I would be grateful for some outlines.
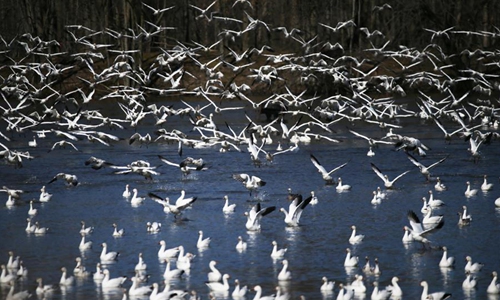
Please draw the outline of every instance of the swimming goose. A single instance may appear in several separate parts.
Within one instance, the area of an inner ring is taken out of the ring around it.
[[[336,191],[338,192],[342,192],[347,191],[351,189],[351,186],[346,184],[342,184],[342,180],[340,176],[338,179],[338,185],[336,187]]]
[[[497,283],[498,277],[497,273],[498,272],[494,271],[492,273],[492,280],[488,286],[487,289],[487,293],[490,294],[500,294],[500,283]]]
[[[1,265],[2,273],[1,271],[0,279],[0,283],[8,283],[17,279],[18,278],[14,275],[7,272],[7,269],[5,265]]]
[[[361,234],[357,235],[356,234],[356,226],[354,225],[351,226],[352,231],[351,235],[349,239],[349,243],[353,245],[356,244],[360,243],[364,238],[365,236]]]
[[[350,288],[346,287],[341,283],[339,285],[339,292],[338,292],[336,300],[352,300],[354,297],[354,290]]]
[[[114,231],[112,235],[114,237],[122,237],[124,233],[124,229],[123,228],[118,230],[117,228],[117,224],[115,223],[113,223]]]
[[[372,170],[384,181],[384,185],[387,189],[391,189],[394,187],[394,183],[400,178],[409,172],[411,171],[406,171],[402,173],[396,177],[391,181],[392,180],[389,180],[388,176],[384,174],[372,163],[371,164]]]
[[[138,259],[139,259],[137,264],[136,265],[134,269],[136,271],[145,271],[147,269],[147,265],[144,261],[143,258],[143,254],[141,253],[139,253]]]
[[[209,262],[209,267],[211,271],[207,274],[209,283],[210,282],[216,282],[221,280],[222,278],[222,273],[214,266],[218,263],[217,262],[213,260]]]
[[[247,242],[245,242],[241,236],[238,236],[238,242],[235,247],[238,252],[242,252],[246,250],[247,248]]]
[[[87,276],[90,274],[83,265],[81,257],[78,257],[74,260],[78,263],[77,264],[73,270],[73,273],[75,277],[77,277],[82,278]]]
[[[476,277],[471,275],[471,273],[470,272],[466,272],[466,277],[462,284],[462,288],[465,290],[470,290],[475,288],[477,283]]]
[[[302,196],[300,195],[297,197],[290,203],[288,212],[285,208],[281,208],[280,211],[284,213],[285,217],[284,221],[288,226],[295,227],[299,226],[300,219],[304,209],[309,204],[312,199],[312,195],[304,200],[302,200]]]
[[[129,184],[126,184],[125,189],[122,194],[122,197],[127,198],[128,198],[132,195],[130,190],[129,189],[130,185],[129,187]]]
[[[466,256],[466,260],[467,262],[464,268],[465,272],[476,273],[480,271],[484,265],[484,264],[478,262],[472,263],[472,259],[471,256]]]
[[[166,266],[165,270],[163,274],[163,278],[166,280],[170,280],[174,279],[179,278],[185,273],[185,271],[177,268],[173,269],[171,267],[171,263],[169,259],[165,259],[164,261],[166,262]]]
[[[218,281],[214,282],[207,282],[206,285],[208,286],[211,291],[218,292],[224,292],[229,291],[230,287],[228,281],[228,279],[231,277],[227,274],[224,274],[222,277],[222,283]]]
[[[414,212],[410,210],[407,215],[409,221],[411,226],[411,229],[408,228],[410,232],[413,239],[421,242],[426,244],[430,242],[430,241],[425,238],[425,236],[439,229],[444,225],[444,221],[443,219],[437,224],[427,229],[424,229],[424,228],[418,217]]]
[[[335,281],[328,281],[327,277],[323,276],[322,278],[322,282],[323,282],[320,288],[320,291],[323,293],[333,293],[333,290],[335,285]]]
[[[322,174],[322,177],[326,184],[330,185],[335,183],[331,175],[335,172],[339,170],[347,165],[347,163],[345,163],[335,168],[328,172],[320,163],[315,156],[311,154],[310,157],[311,161],[313,164],[318,170],[318,172]]]
[[[371,300],[381,300],[388,299],[392,294],[391,290],[387,289],[388,288],[380,290],[379,287],[379,285],[377,281],[374,281],[373,284],[374,288],[371,295]]]
[[[352,256],[351,254],[351,250],[348,248],[346,248],[346,256],[344,262],[344,266],[347,267],[354,267],[358,265],[359,258],[357,257],[359,256]]]
[[[81,225],[82,225],[80,230],[80,234],[86,235],[92,233],[94,229],[94,227],[88,226],[90,227],[85,227],[86,224],[85,221],[81,221]]]
[[[455,261],[454,257],[448,257],[448,254],[447,247],[444,246],[442,247],[443,253],[442,257],[439,263],[439,267],[444,268],[450,268],[454,266]]]
[[[71,286],[74,282],[74,277],[72,276],[67,276],[67,269],[64,267],[62,267],[61,270],[62,274],[59,283],[62,286]]]
[[[315,194],[314,190],[313,192],[312,190],[310,194],[312,198],[310,202],[310,205],[315,205],[319,203],[318,198]]]
[[[470,184],[470,182],[468,181],[465,183],[467,184],[467,188],[465,192],[464,193],[467,198],[468,198],[472,197],[476,195],[478,191],[477,189],[471,189]]]
[[[161,228],[162,224],[158,222],[146,222],[147,232],[152,233],[157,233],[161,231]]]
[[[370,202],[373,205],[377,205],[381,203],[382,202],[382,198],[381,198],[377,196],[377,192],[375,191],[372,192],[373,196]]]
[[[437,224],[441,222],[444,216],[442,215],[432,216],[432,206],[429,206],[429,207],[426,214],[424,216],[421,223],[428,226],[430,224]]]
[[[80,243],[79,246],[79,250],[83,252],[84,251],[91,249],[92,245],[92,241],[85,241],[85,234],[81,234],[82,238]]]
[[[30,201],[30,209],[28,210],[28,214],[29,216],[33,216],[37,214],[37,209],[33,208],[33,201]]]
[[[142,202],[144,202],[146,198],[138,196],[138,191],[135,187],[133,190],[133,195],[130,201],[131,204],[135,206],[142,204]]]
[[[163,240],[162,240],[157,244],[161,245],[161,246],[158,252],[158,256],[159,260],[163,261],[163,260],[176,257],[179,253],[179,247],[175,247],[167,249],[166,248],[166,242]]]
[[[378,276],[382,273],[381,272],[377,256],[374,261],[375,266],[374,267],[372,271],[373,274],[377,276]]]
[[[16,203],[15,198],[14,198],[10,195],[8,195],[8,198],[6,202],[6,206],[9,208],[10,208],[16,205]]]
[[[229,204],[229,200],[227,195],[224,196],[225,203],[222,210],[225,214],[229,214],[234,212],[235,210],[236,205],[234,202],[233,204]]]
[[[391,291],[391,297],[394,299],[399,299],[402,297],[403,293],[398,283],[399,279],[398,277],[394,276],[391,280],[391,285],[387,286],[387,290]]]
[[[422,197],[422,202],[423,202],[421,210],[422,215],[423,214],[427,214],[427,212],[431,209],[427,202],[427,198],[426,197]]]
[[[6,265],[7,269],[12,270],[16,270],[19,268],[20,264],[20,258],[19,256],[15,257],[13,251],[8,251],[9,257],[8,261]]]
[[[235,287],[231,295],[232,297],[237,299],[240,298],[244,298],[247,292],[247,288],[248,289],[246,285],[242,287],[241,287],[238,279],[235,279]]]
[[[18,293],[14,293],[15,286],[15,282],[14,280],[10,282],[9,281],[10,288],[9,292],[7,294],[5,299],[8,300],[23,300],[28,299],[32,296],[31,295],[27,290],[16,292]]]
[[[278,249],[278,245],[276,241],[272,241],[273,248],[271,253],[271,257],[274,259],[279,259],[283,258],[286,252],[287,252],[287,248],[284,248]]]
[[[446,292],[442,291],[431,293],[428,292],[428,283],[425,281],[421,281],[420,285],[423,287],[422,293],[421,296],[421,300],[432,299],[437,299],[442,300],[447,299],[451,297],[451,294]]]
[[[19,270],[18,268],[16,275],[19,277],[17,278],[22,277],[27,277],[28,273],[28,269],[25,267],[23,261],[20,261],[19,264]]]
[[[260,224],[262,217],[263,217],[274,211],[277,208],[274,206],[267,207],[262,209],[259,201],[256,205],[251,208],[249,212],[245,212],[245,217],[246,215],[247,219],[245,226],[247,230],[252,231],[259,231],[261,228],[261,222]]]
[[[484,175],[484,179],[482,184],[481,186],[481,190],[484,192],[486,192],[492,189],[493,187],[493,183],[488,183],[487,180],[487,175]]]
[[[188,252],[184,254],[184,248],[181,244],[178,248],[179,248],[179,252],[177,258],[177,268],[178,268],[185,271],[187,273],[190,269],[191,265],[191,261],[196,257],[193,254]]]
[[[363,276],[361,275],[356,274],[355,277],[354,281],[351,284],[351,285],[346,286],[346,289],[351,289],[354,291],[355,297],[356,295],[360,296],[363,296],[367,289],[363,281]]]
[[[266,182],[262,180],[262,179],[256,176],[251,176],[247,174],[243,173],[239,173],[241,174],[233,174],[233,179],[237,180],[241,182],[242,182],[246,189],[250,190],[250,195],[251,195],[253,191],[257,190],[259,187],[267,185],[266,184]]]
[[[42,297],[50,294],[56,290],[57,286],[55,285],[43,285],[43,281],[42,278],[37,278],[36,281],[38,285],[37,284],[36,292],[37,296]]]
[[[63,173],[59,173],[53,177],[48,183],[49,184],[57,180],[58,179],[63,179],[65,180],[67,185],[77,186],[78,184],[78,179],[76,175],[69,174]]]
[[[34,232],[36,228],[36,226],[34,225],[30,225],[32,224],[31,222],[31,218],[27,218],[27,225],[25,229],[26,232],[29,233],[34,233]]]
[[[445,185],[443,184],[442,183],[439,177],[436,178],[437,181],[434,187],[436,191],[440,191],[438,192],[445,191],[447,189]]]
[[[274,300],[275,298],[275,296],[274,295],[270,296],[262,296],[262,289],[260,285],[256,285],[255,287],[254,285],[254,290],[256,293],[253,299],[254,300]]]
[[[41,202],[47,202],[51,200],[53,194],[46,192],[46,187],[44,186],[42,186],[40,195],[39,200]]]
[[[152,290],[152,287],[150,286],[139,286],[139,279],[135,277],[130,278],[131,282],[132,280],[132,285],[129,289],[128,292],[129,296],[139,296],[151,294]]]
[[[127,276],[125,276],[114,278],[110,278],[110,273],[108,269],[104,269],[102,272],[104,276],[102,280],[101,285],[104,288],[114,288],[121,287],[125,282],[127,278]]]
[[[387,194],[387,192],[382,191],[380,187],[377,187],[377,197],[381,199],[382,200],[384,200],[386,198]]]
[[[211,237],[203,238],[203,232],[201,229],[199,232],[199,236],[197,242],[197,248],[200,249],[208,248],[210,244],[211,240]]]
[[[48,232],[49,228],[47,227],[41,227],[39,223],[40,222],[35,222],[35,228],[34,233],[37,234],[44,234]]]
[[[103,280],[105,275],[104,274],[103,269],[101,267],[101,263],[98,262],[96,265],[96,271],[93,275],[93,280],[95,281],[99,281]]]
[[[282,262],[283,266],[281,271],[278,274],[277,279],[280,281],[284,281],[291,280],[292,276],[290,271],[288,269],[288,260],[284,259]]]
[[[100,256],[101,263],[108,263],[113,261],[116,260],[119,255],[119,252],[112,251],[108,252],[107,251],[107,245],[106,243],[102,243],[101,246],[102,246],[102,250]]]
[[[432,190],[429,190],[429,199],[427,203],[429,206],[434,208],[439,207],[445,205],[444,201],[438,199],[434,199],[433,193]]]

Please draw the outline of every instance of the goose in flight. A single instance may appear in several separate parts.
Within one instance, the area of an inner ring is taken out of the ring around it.
[[[189,157],[181,162],[182,163],[175,163],[168,160],[164,157],[160,155],[158,155],[159,159],[164,163],[168,165],[180,168],[180,169],[184,176],[190,175],[191,171],[197,171],[206,170],[205,165],[202,160],[202,159],[196,161],[200,161],[201,160],[201,163],[197,164],[193,163],[193,159]],[[189,166],[189,164],[193,164],[195,165],[193,166]]]
[[[63,173],[59,173],[51,179],[48,183],[49,184],[57,180],[58,179],[63,179],[66,181],[67,185],[71,185],[76,186],[78,185],[78,179],[76,175],[74,175]]]
[[[179,215],[188,207],[194,202],[197,200],[197,197],[190,198],[189,201],[181,201],[178,205],[176,201],[176,205],[171,204],[168,197],[164,199],[157,195],[153,193],[149,192],[148,195],[151,198],[164,206],[164,211],[173,213],[175,219]],[[187,197],[186,200],[188,199]]]
[[[243,183],[243,184],[250,192],[251,196],[252,192],[262,186],[266,185],[266,182],[264,181],[260,178],[256,176],[251,176],[247,174],[243,173],[239,173],[241,174],[233,174],[233,179],[237,180]]]
[[[437,223],[430,227],[425,230],[423,226],[418,217],[414,211],[410,210],[407,215],[409,221],[411,226],[411,229],[406,226],[405,225],[405,230],[408,228],[411,235],[414,240],[419,241],[425,244],[431,243],[425,236],[443,227],[444,223],[444,219],[442,219]]]
[[[328,172],[319,162],[315,156],[311,154],[310,157],[311,161],[318,170],[318,172],[322,174],[322,177],[326,184],[330,185],[335,184],[333,177],[331,177],[331,174],[346,166],[347,162],[333,169]]]
[[[418,167],[422,175],[423,175],[429,180],[431,175],[430,173],[430,169],[440,164],[445,161],[448,157],[449,156],[447,156],[432,164],[428,166],[427,167],[416,160],[410,153],[406,152],[408,159],[417,167]]]
[[[245,225],[248,231],[258,231],[262,228],[260,222],[263,216],[265,216],[274,211],[277,208],[274,206],[267,207],[262,209],[259,201],[249,212],[245,212],[245,216],[247,216],[247,221]]]
[[[285,214],[285,218],[284,220],[287,225],[293,227],[299,226],[299,223],[301,215],[306,206],[309,204],[312,199],[312,195],[307,198],[303,200],[301,195],[298,196],[300,197],[295,197],[295,199],[290,203],[288,212],[284,207],[279,210]]]
[[[378,167],[376,167],[372,162],[371,164],[372,169],[384,182],[384,186],[388,189],[392,189],[395,182],[400,178],[409,172],[411,172],[409,170],[404,172],[396,177],[391,181],[392,180],[389,180],[388,176],[384,174],[380,171]]]

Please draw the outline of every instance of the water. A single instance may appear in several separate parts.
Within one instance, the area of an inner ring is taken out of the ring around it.
[[[275,292],[275,287],[279,285],[296,299],[302,294],[308,299],[336,299],[339,283],[350,283],[356,274],[363,274],[367,288],[366,298],[370,298],[373,280],[378,280],[381,288],[387,286],[393,276],[399,276],[405,299],[417,299],[421,294],[420,280],[429,281],[431,291],[444,290],[453,294],[454,299],[485,299],[491,272],[500,270],[497,238],[500,233],[500,215],[493,202],[498,196],[499,158],[495,142],[481,147],[482,158],[475,164],[467,151],[469,144],[456,138],[449,144],[444,143],[443,136],[433,123],[427,124],[415,119],[401,120],[402,129],[398,133],[418,137],[431,148],[426,158],[416,157],[427,165],[449,154],[448,159],[433,170],[433,175],[441,178],[448,188],[446,192],[434,192],[435,196],[447,204],[433,213],[445,215],[445,226],[429,237],[436,249],[426,251],[420,243],[402,244],[403,226],[408,225],[407,210],[414,210],[420,217],[421,199],[433,188],[434,182],[428,183],[402,151],[395,151],[392,146],[379,146],[374,157],[367,157],[367,141],[352,137],[347,127],[376,138],[386,133],[375,126],[345,123],[338,123],[332,136],[344,142],[337,144],[315,141],[307,145],[301,144],[298,152],[276,156],[274,163],[258,168],[253,166],[248,151],[220,153],[217,147],[198,149],[183,148],[183,156],[202,157],[207,163],[208,169],[183,178],[179,169],[162,163],[156,155],[162,155],[178,163],[177,144],[128,145],[128,138],[135,130],[107,131],[126,139],[109,147],[85,141],[76,142],[80,152],[67,148],[47,152],[58,139],[51,135],[44,139],[38,139],[38,148],[27,148],[32,135],[16,136],[10,147],[20,150],[29,150],[36,158],[19,169],[6,165],[1,166],[1,185],[30,192],[22,196],[20,205],[10,209],[4,206],[0,210],[0,261],[5,265],[10,250],[20,257],[30,272],[15,289],[27,289],[34,294],[36,278],[42,277],[45,284],[58,283],[61,275],[60,268],[65,267],[72,273],[76,257],[81,256],[87,270],[94,272],[101,249],[100,244],[106,242],[110,251],[120,251],[118,262],[107,266],[112,276],[133,276],[139,253],[143,253],[149,276],[149,283],[158,282],[161,288],[165,264],[158,261],[159,240],[165,240],[168,247],[183,245],[186,250],[196,255],[189,275],[171,283],[172,288],[196,291],[207,300],[209,291],[205,284],[210,260],[216,260],[219,271],[230,275],[231,292],[235,278],[248,287],[261,285],[265,295]],[[184,212],[182,221],[175,221],[173,215],[164,213],[162,206],[148,198],[141,206],[133,207],[121,196],[126,184],[139,190],[139,195],[145,196],[150,192],[175,200],[183,188],[188,196],[198,197],[192,208]],[[246,173],[258,176],[268,183],[260,189],[261,206],[276,206],[278,210],[263,218],[261,232],[246,232],[244,215],[257,201],[240,183],[232,178],[233,173]],[[92,155],[119,165],[125,165],[137,159],[148,160],[162,174],[149,181],[136,174],[114,175],[111,169],[94,170],[83,164]],[[105,292],[89,277],[76,280],[75,286],[53,293],[52,299],[121,299],[122,291]],[[288,188],[305,196],[315,190],[320,203],[306,207],[299,228],[286,228],[280,208],[289,206],[286,197]],[[37,199],[42,185],[46,185],[53,198],[49,203],[34,203],[39,213],[33,218],[51,230],[45,235],[39,236],[25,232],[29,199]],[[371,161],[392,178],[408,169],[412,171],[396,182],[396,187],[380,205],[370,205],[372,191],[384,184],[370,168]],[[310,161],[309,155],[313,153],[328,170],[348,161],[347,166],[336,173],[353,190],[338,194],[333,186],[325,185],[320,175]],[[468,294],[462,290],[466,255],[485,264],[477,275],[479,287]],[[279,246],[288,248],[286,255],[293,278],[289,283],[278,282],[277,276],[283,264],[270,258],[273,239]],[[242,110],[214,116],[222,131],[226,120],[235,129],[241,130],[247,125]],[[467,199],[464,195],[466,181],[470,181],[473,188],[479,188],[484,174],[496,185],[492,191]],[[96,230],[86,238],[93,241],[93,249],[82,253],[78,250],[81,219]],[[443,273],[438,266],[442,253],[437,246],[447,246],[450,254],[456,258],[456,267]],[[176,128],[196,137],[187,118],[171,116],[167,121],[166,129]],[[382,272],[379,277],[365,275],[361,270],[365,257],[378,258]],[[46,184],[58,172],[76,174],[81,182],[77,187],[68,187],[60,180]],[[323,275],[337,282],[334,295],[324,296],[319,291]],[[358,268],[346,269],[343,265],[346,247],[361,259]],[[457,214],[466,204],[473,218],[471,226],[459,227]],[[200,252],[196,247],[199,229],[212,240],[209,248]],[[348,243],[352,225],[356,225],[359,233],[365,235],[363,242],[354,246]],[[223,195],[228,195],[231,203],[237,203],[235,214],[222,214]],[[162,222],[162,231],[156,234],[148,234],[145,227],[148,221]],[[142,134],[155,131],[152,118],[142,123],[137,130]],[[236,252],[235,247],[239,235],[249,243],[244,253]],[[119,238],[112,237],[113,223],[126,230],[124,236]],[[4,298],[10,288],[2,284],[1,292]],[[253,299],[254,291],[249,291],[246,299]],[[276,143],[264,147],[275,150]],[[220,300],[232,298],[219,295]],[[251,117],[256,118],[254,112],[248,111]],[[125,287],[130,287],[131,281],[127,280]]]

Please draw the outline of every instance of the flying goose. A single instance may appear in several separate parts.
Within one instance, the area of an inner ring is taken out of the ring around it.
[[[318,170],[318,172],[322,174],[322,177],[326,184],[330,185],[335,183],[334,179],[330,175],[339,170],[347,165],[347,162],[329,171],[329,172],[324,168],[313,154],[311,154],[310,157],[311,161],[313,164]]]
[[[378,167],[376,167],[372,162],[371,164],[372,169],[384,182],[384,186],[389,189],[392,189],[395,182],[400,178],[409,172],[411,172],[409,170],[402,173],[396,177],[391,181],[386,174],[384,174],[380,171]]]

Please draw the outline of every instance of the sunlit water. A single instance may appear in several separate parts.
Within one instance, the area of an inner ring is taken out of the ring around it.
[[[419,120],[409,119],[400,121],[405,128],[396,132],[420,138],[430,149],[426,158],[418,157],[426,166],[448,154],[448,160],[433,170],[433,175],[441,177],[449,190],[435,193],[435,197],[445,201],[446,206],[436,210],[434,214],[443,214],[446,221],[442,229],[429,237],[436,249],[426,251],[420,243],[402,244],[403,226],[408,225],[407,210],[414,210],[420,216],[421,200],[435,184],[428,183],[402,151],[395,151],[392,146],[379,146],[374,157],[367,157],[367,141],[352,137],[347,127],[374,137],[381,137],[386,133],[375,126],[341,123],[332,127],[338,132],[331,136],[343,140],[338,144],[314,141],[307,145],[301,144],[298,152],[276,156],[274,163],[257,168],[253,166],[245,145],[243,154],[236,152],[220,153],[217,146],[204,149],[184,148],[183,156],[202,157],[207,163],[208,169],[183,178],[179,169],[162,163],[156,155],[180,162],[176,144],[128,145],[128,138],[135,130],[109,131],[127,139],[108,147],[83,141],[76,143],[81,153],[68,148],[47,152],[58,139],[52,136],[38,140],[38,148],[27,148],[32,135],[16,136],[11,148],[28,150],[37,158],[26,162],[20,170],[7,165],[1,165],[1,184],[13,188],[27,190],[19,206],[9,209],[2,204],[0,211],[0,262],[6,264],[9,250],[20,256],[29,271],[28,277],[19,286],[34,293],[37,278],[42,277],[45,284],[58,283],[61,275],[60,268],[65,267],[72,273],[76,257],[81,256],[88,271],[94,272],[101,250],[100,243],[107,242],[109,250],[121,252],[117,262],[106,266],[113,277],[122,276],[132,277],[139,253],[143,253],[150,277],[148,284],[159,283],[161,289],[165,263],[159,262],[157,256],[159,240],[165,240],[168,247],[183,245],[186,250],[196,255],[189,275],[171,283],[172,288],[197,291],[204,299],[208,299],[209,288],[205,285],[210,260],[216,260],[219,271],[231,275],[229,295],[217,297],[229,299],[236,279],[250,287],[261,285],[265,295],[274,293],[277,285],[291,293],[293,300],[303,295],[308,299],[336,299],[339,283],[350,283],[356,274],[364,275],[367,288],[366,298],[370,298],[373,281],[378,280],[381,288],[387,286],[393,276],[399,276],[405,299],[418,299],[421,293],[420,281],[425,280],[430,283],[430,291],[443,290],[453,294],[454,299],[485,299],[492,271],[500,271],[498,248],[500,216],[494,205],[500,186],[497,179],[500,175],[498,148],[496,144],[481,146],[482,159],[475,164],[467,151],[468,143],[455,137],[451,144],[444,143],[442,132],[432,123],[426,124]],[[139,195],[145,196],[150,192],[175,200],[183,188],[188,196],[199,197],[192,207],[183,214],[183,220],[175,222],[173,215],[163,213],[163,207],[149,198],[141,206],[133,207],[122,195],[126,183],[139,190]],[[246,232],[244,214],[258,201],[232,176],[235,172],[257,175],[267,182],[258,195],[262,206],[276,206],[278,210],[263,218],[261,232]],[[140,158],[158,166],[159,175],[149,182],[137,174],[113,175],[111,169],[94,170],[83,164],[91,156],[103,158],[117,165],[125,165]],[[74,286],[54,293],[53,299],[121,299],[122,291],[104,292],[91,276],[77,280]],[[320,203],[306,207],[299,228],[286,228],[280,207],[288,208],[287,188],[307,196],[315,190]],[[25,232],[29,199],[37,199],[42,185],[46,185],[53,198],[49,203],[34,203],[39,213],[33,218],[51,230],[45,235],[39,236]],[[348,161],[347,166],[336,173],[353,190],[338,194],[333,186],[327,186],[311,162],[309,155],[313,153],[328,170]],[[370,162],[374,163],[391,178],[407,170],[412,170],[396,183],[396,187],[380,205],[371,205],[372,191],[384,184],[371,169]],[[462,290],[466,255],[485,264],[478,275],[478,288],[468,294]],[[288,248],[286,255],[293,278],[288,282],[278,282],[277,275],[282,267],[281,260],[275,261],[270,257],[273,239],[279,246]],[[240,131],[247,123],[242,111],[214,117],[222,130],[226,131],[223,120]],[[467,180],[478,189],[485,173],[495,185],[493,190],[468,199],[464,195]],[[93,241],[93,248],[83,254],[78,250],[81,219],[96,230],[86,238]],[[365,255],[379,260],[382,274],[377,277],[362,273]],[[176,128],[196,137],[187,118],[172,117],[168,118],[167,129]],[[447,246],[456,263],[455,268],[443,271],[437,266],[443,252],[436,246]],[[81,182],[77,187],[67,187],[61,180],[46,184],[58,172],[76,174]],[[465,204],[474,218],[470,226],[457,227],[458,213]],[[358,268],[346,269],[343,265],[346,247],[361,259]],[[336,282],[335,294],[326,296],[319,292],[323,275]],[[196,247],[199,229],[212,240],[209,248],[201,252]],[[359,233],[365,235],[363,242],[354,246],[348,243],[352,225],[356,225]],[[224,194],[237,206],[234,214],[224,215],[222,211]],[[148,234],[145,227],[148,221],[162,222],[162,231],[156,234]],[[153,120],[149,119],[136,130],[142,134],[154,131]],[[235,246],[240,235],[249,243],[244,253],[236,252]],[[124,236],[119,238],[112,237],[113,223],[126,230]],[[269,150],[277,148],[275,143],[264,147]],[[10,289],[2,284],[2,296]],[[248,292],[246,299],[253,299],[253,290]],[[250,111],[249,116],[256,118],[256,114]],[[0,194],[4,202],[8,196]],[[129,279],[124,287],[131,287]]]

